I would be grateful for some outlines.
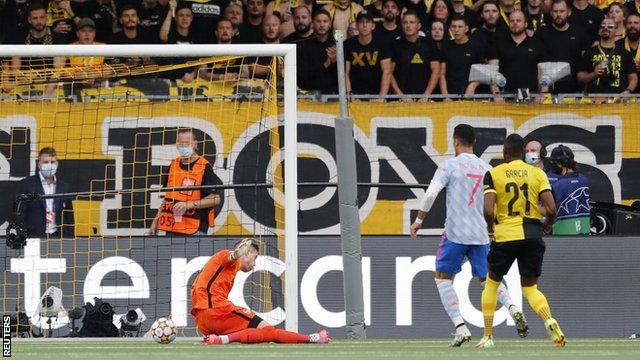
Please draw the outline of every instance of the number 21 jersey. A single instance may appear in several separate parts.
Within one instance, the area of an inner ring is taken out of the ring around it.
[[[541,221],[542,216],[539,210],[539,197],[542,192],[551,190],[547,176],[541,169],[527,164],[520,159],[499,165],[486,173],[484,181],[484,193],[496,193],[496,199],[494,233],[496,242],[501,242],[543,237]]]

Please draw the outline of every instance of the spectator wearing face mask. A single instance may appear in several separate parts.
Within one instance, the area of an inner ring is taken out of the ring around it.
[[[539,168],[545,171],[545,160],[547,156],[547,152],[545,144],[539,139],[534,137],[526,137],[525,140],[525,159],[524,159],[526,163]]]
[[[70,198],[51,199],[28,201],[23,204],[21,215],[18,219],[18,223],[23,225],[26,229],[29,237],[51,237],[58,238],[63,236],[74,237],[74,221],[72,203]],[[24,179],[17,184],[16,194],[29,194],[50,195],[70,192],[68,184],[64,182],[56,175],[58,167],[57,153],[53,147],[45,147],[40,150],[37,165],[38,169],[37,174]]]
[[[221,200],[220,195],[212,189],[199,189],[190,191],[167,191],[162,204],[148,231],[152,235],[157,235],[159,230],[170,236],[206,235],[214,225],[215,217],[214,207],[220,204]],[[192,130],[188,128],[178,129],[176,146],[179,156],[174,159],[169,168],[169,172],[163,180],[163,187],[175,187],[212,185],[217,181],[211,165],[207,159],[196,152],[197,140]]]
[[[588,234],[590,231],[590,209],[589,205],[590,195],[589,182],[586,176],[578,171],[577,163],[574,159],[574,153],[568,146],[560,145],[552,150],[549,160],[551,169],[547,174],[557,206],[557,212],[556,221],[553,227],[553,235],[567,235]]]

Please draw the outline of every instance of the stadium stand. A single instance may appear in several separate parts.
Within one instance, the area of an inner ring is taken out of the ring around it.
[[[394,71],[379,81],[391,84],[389,95],[405,95],[396,84],[403,68],[400,64],[407,61],[418,66],[460,55],[447,52],[458,47],[448,45],[455,41],[450,28],[452,17],[463,16],[468,24],[469,40],[484,41],[484,62],[502,58],[501,65],[517,58],[517,53],[506,54],[495,47],[501,43],[503,48],[516,48],[523,42],[518,33],[523,30],[521,25],[512,30],[510,16],[513,11],[522,10],[525,16],[525,46],[535,40],[536,63],[547,61],[569,61],[571,74],[559,81],[557,87],[547,90],[553,93],[638,93],[637,79],[640,66],[639,38],[640,34],[640,0],[615,1],[553,0],[523,2],[508,0],[480,0],[476,1],[442,0],[428,2],[400,1],[384,2],[367,0],[330,2],[321,0],[303,1],[250,1],[130,0],[120,1],[98,0],[0,0],[0,44],[80,44],[78,24],[84,19],[92,19],[96,43],[132,44],[155,43],[177,44],[184,43],[215,43],[219,41],[215,30],[220,19],[230,19],[233,29],[232,43],[263,43],[261,25],[265,15],[275,14],[281,19],[280,38],[287,42],[295,42],[304,49],[312,39],[313,26],[301,25],[302,36],[293,38],[295,9],[305,6],[311,15],[324,8],[330,16],[332,28],[344,29],[347,37],[357,37],[357,16],[363,7],[374,11],[375,28],[372,39],[385,44],[381,52],[375,51],[369,55],[394,54],[405,45],[403,18],[406,12],[419,14],[420,24],[418,42],[427,44],[424,54],[412,59],[393,59]],[[33,59],[4,59],[1,71],[10,72],[34,67]],[[521,73],[505,69],[508,93],[516,93]],[[301,53],[299,74],[318,73],[319,69],[307,68],[311,63]],[[495,8],[486,3],[497,5],[498,11],[495,25],[487,22]],[[157,64],[153,59],[133,59],[140,65]],[[355,78],[350,80],[355,88],[367,87]],[[600,82],[614,82],[618,86],[592,86]],[[602,32],[611,33],[605,37],[613,39],[601,45]],[[614,29],[607,29],[610,23],[602,24],[603,17],[613,23]],[[301,75],[301,89],[310,89]],[[529,90],[536,91],[547,88],[528,85]],[[385,6],[398,7],[400,12],[386,10]],[[4,84],[2,92],[10,92],[12,87]],[[532,80],[541,74],[523,74]],[[432,94],[441,94],[438,83]],[[582,81],[578,81],[578,71],[584,72]],[[487,93],[488,89],[480,87],[479,93]],[[389,31],[394,21],[398,28]],[[424,84],[408,87],[422,89]],[[42,63],[43,68],[54,63]],[[528,67],[530,73],[536,64]]]

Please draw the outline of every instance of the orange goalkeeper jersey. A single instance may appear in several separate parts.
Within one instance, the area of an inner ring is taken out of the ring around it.
[[[205,265],[200,272],[192,286],[191,292],[192,304],[192,314],[200,310],[212,308],[222,313],[232,311],[235,307],[228,297],[234,283],[235,277],[240,267],[240,261],[229,261],[230,250],[223,250],[214,254]]]

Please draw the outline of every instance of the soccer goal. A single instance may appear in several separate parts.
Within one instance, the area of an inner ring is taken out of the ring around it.
[[[112,45],[0,46],[0,71],[0,127],[11,135],[0,140],[8,155],[0,171],[3,178],[14,182],[13,191],[20,195],[19,207],[5,211],[4,227],[15,248],[0,246],[4,274],[0,290],[3,314],[25,313],[33,326],[64,333],[73,318],[70,311],[97,297],[113,306],[116,314],[139,308],[149,320],[142,326],[145,331],[156,318],[168,315],[189,335],[195,335],[193,320],[190,315],[190,286],[201,267],[215,251],[233,246],[241,237],[252,236],[262,240],[262,254],[253,273],[238,278],[230,296],[237,305],[249,307],[272,324],[298,330],[297,206],[296,61],[295,45],[162,45],[116,46]],[[192,129],[197,142],[197,152],[213,166],[215,182],[206,186],[187,183],[177,191],[217,191],[222,202],[215,209],[215,223],[211,223],[206,236],[147,236],[166,191],[163,184],[172,161],[177,157],[177,134],[184,128]],[[74,210],[65,207],[58,221],[62,238],[27,235],[26,244],[19,244],[25,226],[13,212],[28,211],[27,202],[70,201]],[[59,163],[56,175],[57,195],[45,196],[18,190],[17,181],[38,174],[38,152],[47,146],[55,149]],[[62,290],[60,306],[48,304],[51,286]],[[5,197],[5,208],[10,209],[13,195]]]

